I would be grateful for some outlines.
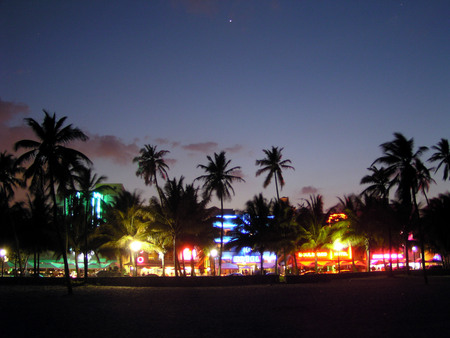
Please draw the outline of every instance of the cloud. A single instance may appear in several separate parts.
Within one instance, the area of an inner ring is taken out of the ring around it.
[[[237,176],[241,178],[245,179],[245,175],[243,171],[240,169],[236,169],[238,170],[234,170],[232,173],[232,175]]]
[[[240,152],[243,148],[243,146],[238,144],[235,145],[231,147],[225,148],[225,151],[228,152],[232,153],[236,153]]]
[[[30,111],[29,106],[23,103],[19,103],[4,101],[0,99],[0,151],[6,150],[11,153],[13,152],[13,147],[14,143],[20,140],[24,139],[28,139],[32,138],[32,134],[31,130],[27,127],[23,126],[14,126],[12,127],[8,126],[8,121],[9,122],[21,115],[24,115]]]
[[[156,137],[155,142],[162,145],[169,145],[173,147],[174,148],[178,147],[180,144],[180,142],[174,141],[168,140],[170,139],[162,138],[157,138]]]
[[[0,97],[0,124],[5,124],[17,115],[25,114],[30,112],[29,106],[23,103],[18,103],[6,101],[3,101]]]
[[[122,165],[131,163],[133,158],[139,154],[139,147],[134,143],[126,143],[116,136],[110,135],[95,135],[89,135],[89,140],[85,142],[75,142],[74,147],[90,158],[93,162],[97,158],[111,159],[115,163],[122,164]]]
[[[202,143],[198,143],[182,146],[183,149],[191,151],[206,153],[208,153],[213,152],[216,148],[217,150],[218,144],[215,142],[206,142]]]
[[[302,187],[301,191],[301,195],[309,195],[316,194],[319,190],[316,188],[312,186],[304,186],[306,187]]]

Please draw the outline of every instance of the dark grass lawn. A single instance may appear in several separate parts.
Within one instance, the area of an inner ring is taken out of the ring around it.
[[[67,296],[66,288],[59,286],[0,286],[0,310],[2,327],[0,331],[0,337],[278,337],[450,337],[450,277],[429,277],[429,285],[425,285],[422,277],[392,276],[337,280],[326,283],[285,285],[270,285],[227,287],[189,287],[183,288],[82,286],[74,288],[74,296]]]

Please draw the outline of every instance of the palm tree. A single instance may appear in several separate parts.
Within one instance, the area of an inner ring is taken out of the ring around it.
[[[223,151],[218,154],[214,152],[214,159],[207,155],[208,163],[205,165],[199,165],[196,167],[204,170],[206,174],[198,177],[194,180],[204,181],[203,187],[205,199],[210,198],[213,192],[215,192],[216,196],[220,201],[221,209],[221,231],[220,240],[219,263],[219,276],[221,275],[221,271],[223,247],[223,235],[224,233],[223,228],[224,210],[223,206],[224,200],[231,200],[231,192],[234,196],[234,190],[232,186],[232,182],[245,182],[245,180],[240,177],[232,174],[241,168],[238,166],[229,168],[231,161],[226,159],[225,152]]]
[[[450,214],[450,193],[441,194],[437,197],[431,199],[424,211],[424,222],[427,227],[427,240],[432,249],[441,255],[444,269],[448,269],[450,266],[450,228],[449,224]]]
[[[370,261],[371,251],[374,246],[379,243],[385,238],[382,234],[384,233],[383,228],[387,222],[389,231],[389,240],[391,244],[390,232],[392,219],[388,216],[392,216],[389,212],[390,209],[388,204],[386,204],[382,198],[371,195],[365,194],[360,197],[355,195],[345,196],[339,199],[340,203],[338,207],[347,217],[339,222],[340,227],[337,232],[342,242],[348,242],[353,247],[361,246],[365,249],[367,260],[367,272],[370,272]],[[354,269],[354,255],[352,255],[352,263]],[[392,260],[390,259],[391,268],[392,270]]]
[[[283,256],[285,270],[284,272],[286,275],[287,263],[287,259],[290,254],[293,260],[293,269],[295,269],[295,273],[298,274],[298,267],[295,253],[300,235],[298,224],[296,223],[295,210],[287,201],[282,199],[273,202],[272,210],[273,218],[274,236],[272,245],[272,249],[276,254],[278,264],[278,257]],[[277,263],[275,273],[277,273],[278,265]]]
[[[138,163],[138,168],[136,172],[136,176],[144,178],[145,185],[150,185],[155,184],[158,194],[160,194],[160,190],[157,178],[159,174],[164,180],[168,179],[167,171],[169,168],[163,157],[170,152],[166,150],[157,151],[157,146],[153,146],[148,144],[140,149],[140,156],[138,156],[133,159],[133,163]]]
[[[361,179],[360,184],[371,184],[361,194],[361,196],[370,196],[379,197],[385,205],[387,207],[389,203],[389,196],[390,190],[394,183],[391,178],[394,172],[394,168],[387,169],[383,167],[379,169],[373,165],[367,169],[372,172],[372,175],[366,175]],[[388,231],[389,253],[389,258],[391,273],[392,271],[392,235],[391,222],[387,222],[388,224]],[[360,205],[363,201],[359,200],[360,203],[356,203]]]
[[[0,207],[3,211],[4,215],[4,219],[6,219],[10,225],[13,233],[18,255],[20,263],[21,261],[19,246],[19,239],[16,227],[16,223],[11,214],[13,210],[10,206],[10,203],[14,196],[16,187],[24,186],[24,182],[18,178],[18,175],[23,172],[23,168],[18,165],[13,155],[9,154],[5,151],[0,154]],[[18,206],[14,206],[16,209]]]
[[[272,212],[272,203],[266,200],[261,193],[246,203],[245,209],[236,220],[237,225],[231,234],[232,239],[230,241],[226,246],[239,250],[245,247],[248,247],[260,254],[260,271],[262,275],[264,271],[263,258],[263,253],[272,246],[274,232]]]
[[[285,183],[282,173],[283,169],[291,169],[295,170],[294,167],[290,166],[291,161],[289,159],[285,160],[282,160],[282,155],[281,153],[284,148],[280,148],[273,146],[271,149],[264,149],[263,152],[265,153],[266,157],[260,160],[256,160],[256,165],[261,167],[261,169],[257,170],[256,175],[257,177],[263,173],[268,173],[268,174],[264,182],[263,187],[266,188],[270,183],[273,176],[275,179],[275,183],[277,199],[279,201],[278,180],[281,190]]]
[[[113,249],[118,257],[120,264],[120,270],[123,271],[122,258],[124,253],[129,252],[130,259],[130,263],[133,263],[133,253],[130,244],[136,241],[141,242],[141,250],[148,252],[155,250],[153,246],[148,240],[149,226],[153,216],[143,206],[143,202],[139,194],[124,190],[117,195],[111,205],[107,207],[107,221],[98,228],[99,235],[103,240],[103,244],[99,247],[102,251]]]
[[[210,239],[212,242],[214,237],[207,233],[211,233],[212,227],[212,223],[210,215],[206,208],[207,199],[201,200],[198,199],[198,190],[191,184],[184,185],[184,178],[168,180],[161,192],[161,202],[153,197],[150,202],[150,209],[154,217],[154,221],[152,225],[156,231],[162,231],[170,236],[172,240],[173,255],[176,277],[181,269],[178,258],[180,243],[187,243],[192,247],[200,244],[204,240]]]
[[[305,250],[305,249],[314,251],[315,261],[315,270],[317,273],[318,267],[318,259],[317,252],[322,249],[331,249],[333,246],[333,240],[338,229],[339,229],[337,225],[328,225],[327,221],[328,221],[330,212],[324,212],[323,207],[323,200],[321,195],[311,196],[309,200],[306,200],[306,205],[301,206],[298,212],[297,221],[300,227],[301,238],[300,245],[300,249]]]
[[[4,152],[0,153],[0,190],[2,197],[9,201],[14,195],[14,188],[24,185],[24,182],[17,176],[23,172],[23,168],[17,165],[16,161],[12,154],[8,154],[5,150]]]
[[[72,141],[79,140],[86,141],[88,138],[81,130],[70,125],[64,126],[67,116],[57,120],[55,113],[51,116],[44,109],[44,118],[42,124],[40,124],[32,118],[25,118],[26,124],[31,128],[38,140],[22,140],[15,143],[15,150],[24,149],[27,151],[19,157],[17,161],[19,165],[26,162],[32,162],[25,171],[25,178],[32,178],[32,183],[46,183],[49,189],[52,202],[53,216],[53,224],[56,230],[62,250],[65,270],[65,275],[69,294],[72,294],[72,287],[70,279],[69,270],[66,251],[63,238],[58,223],[58,208],[56,196],[56,186],[65,184],[67,178],[71,176],[71,169],[82,167],[82,164],[91,164],[90,160],[82,153],[65,146]]]
[[[412,138],[408,140],[405,136],[400,133],[394,133],[395,140],[381,144],[384,155],[373,162],[378,163],[386,164],[392,173],[391,180],[397,187],[397,195],[405,213],[405,219],[411,219],[415,218],[418,224],[420,223],[420,218],[416,196],[419,189],[419,172],[424,169],[421,166],[420,156],[429,148],[421,146],[414,152],[414,141]],[[408,236],[411,229],[411,221],[407,221],[405,232],[405,253],[407,274],[409,272]],[[427,282],[425,267],[423,268],[425,280]]]
[[[390,179],[392,172],[385,168],[378,168],[373,165],[367,169],[373,173],[365,176],[361,179],[360,184],[370,184],[360,195],[367,195],[378,196],[387,202],[389,199],[389,192],[392,187],[393,183]]]
[[[449,143],[447,139],[442,138],[438,144],[434,146],[431,148],[437,151],[430,157],[429,161],[434,162],[438,162],[439,160],[439,163],[435,170],[435,174],[443,165],[443,180],[447,180],[449,178],[450,164],[450,150]]]
[[[95,229],[94,218],[91,201],[95,193],[101,189],[106,189],[110,187],[103,185],[99,190],[97,187],[108,178],[105,176],[98,176],[92,172],[92,168],[82,168],[79,172],[79,174],[76,178],[79,188],[84,207],[84,243],[83,247],[84,257],[84,277],[87,282],[88,274],[88,236],[89,230],[91,231]]]

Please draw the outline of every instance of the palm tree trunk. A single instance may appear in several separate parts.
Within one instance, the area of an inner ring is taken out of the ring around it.
[[[295,274],[298,275],[299,275],[299,272],[297,260],[295,253],[294,253],[293,257],[295,266]]]
[[[372,271],[370,269],[370,243],[369,239],[366,238],[365,242],[367,243],[365,243],[366,249],[367,267],[367,272],[368,272]]]
[[[261,260],[260,264],[261,262],[260,267],[260,271],[261,275],[264,275],[264,268],[263,263],[264,265],[263,251],[260,251],[260,262]]]
[[[21,271],[21,276],[23,276],[22,262],[20,250],[19,240],[16,229],[15,222],[11,216],[11,215],[8,211],[8,215],[10,219],[10,223],[12,226],[16,247],[16,251],[19,262],[19,271]]]
[[[219,264],[218,275],[221,276],[222,271],[221,266],[222,268],[222,263],[223,245],[223,238],[224,232],[223,227],[224,219],[223,221],[224,215],[223,203],[223,199],[222,195],[220,199],[221,201],[221,232],[220,243],[219,260]]]
[[[277,200],[278,201],[280,200],[279,195],[278,187],[277,176],[275,172],[275,184],[276,188]]]
[[[175,276],[177,277],[179,276],[178,271],[178,265],[177,254],[176,239],[176,235],[173,235],[173,260],[174,264]]]
[[[193,251],[192,249],[191,256],[191,276],[194,277],[195,277],[195,267],[193,255]]]
[[[58,225],[57,216],[57,205],[56,196],[52,171],[50,170],[50,190],[53,203],[53,224],[55,228],[62,252],[64,265],[65,277],[67,287],[69,296],[73,294],[69,268],[66,247],[65,242],[62,236],[61,231]]]
[[[89,203],[88,199],[86,199],[85,216],[84,238],[84,279],[87,283],[88,273],[88,232],[89,206],[88,208]]]
[[[416,216],[418,226],[419,230],[419,237],[421,249],[422,257],[422,267],[424,280],[425,284],[428,284],[427,272],[426,269],[425,250],[424,239],[423,228],[421,222],[420,214],[418,208],[417,200],[416,199],[416,195],[413,190],[413,199]],[[428,204],[428,199],[427,202]]]

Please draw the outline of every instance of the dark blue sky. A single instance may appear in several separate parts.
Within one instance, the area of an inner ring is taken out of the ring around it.
[[[430,146],[449,136],[450,116],[449,109],[450,1],[168,1],[1,1],[0,6],[0,120],[2,149],[10,149],[11,143],[23,136],[22,120],[26,115],[41,120],[43,108],[69,118],[69,122],[82,128],[92,139],[81,149],[91,157],[98,172],[108,176],[111,182],[122,182],[128,190],[141,189],[147,198],[155,192],[134,175],[136,168],[130,161],[144,144],[149,143],[170,151],[171,177],[185,175],[187,183],[203,173],[195,166],[206,163],[206,156],[225,149],[233,165],[242,166],[242,174],[247,183],[235,185],[236,195],[228,206],[239,208],[256,193],[263,192],[269,198],[275,196],[274,186],[262,189],[263,177],[255,178],[255,160],[263,157],[262,149],[274,146],[284,147],[285,158],[291,159],[296,170],[285,174],[286,185],[282,193],[298,204],[312,192],[324,194],[327,207],[335,204],[338,196],[362,191],[359,181],[373,161],[381,155],[379,145],[393,139],[393,132],[400,132],[420,145]],[[431,196],[450,189],[438,174]]]

